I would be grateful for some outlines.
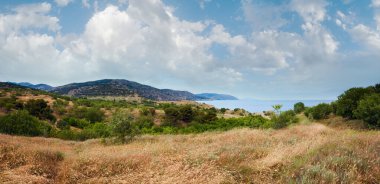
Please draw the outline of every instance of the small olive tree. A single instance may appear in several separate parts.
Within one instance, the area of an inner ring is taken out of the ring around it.
[[[364,120],[370,127],[379,128],[380,128],[380,94],[374,94],[367,96],[359,102],[357,109],[354,112],[354,116],[357,118]]]
[[[116,141],[123,143],[129,142],[129,141],[133,140],[133,138],[141,133],[137,126],[136,122],[130,114],[128,113],[123,112],[119,111],[114,114],[111,121],[114,136],[116,137]]]
[[[276,105],[272,105],[273,109],[275,110],[276,114],[280,114],[281,112],[282,104],[274,104]]]
[[[299,102],[295,104],[294,105],[294,109],[293,109],[295,113],[299,114],[300,113],[304,111],[305,110],[305,106],[304,103],[300,102]]]

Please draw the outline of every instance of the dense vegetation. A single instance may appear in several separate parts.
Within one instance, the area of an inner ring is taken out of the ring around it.
[[[338,115],[348,119],[354,119],[363,120],[369,128],[380,128],[380,84],[363,88],[353,88],[349,89],[339,96],[338,99],[330,104],[323,103],[313,107],[305,108],[304,112],[307,117],[318,120],[328,118],[332,114]],[[299,108],[295,106],[295,110]]]
[[[107,138],[112,137],[121,142],[127,141],[140,134],[178,134],[199,133],[207,131],[224,131],[239,127],[262,128],[270,128],[279,129],[298,122],[297,114],[303,113],[309,118],[318,120],[328,118],[330,114],[335,114],[352,119],[360,119],[367,123],[368,127],[375,128],[380,128],[380,85],[372,86],[365,88],[353,88],[340,95],[337,101],[330,104],[323,103],[313,107],[306,107],[302,102],[294,104],[294,110],[281,111],[282,104],[273,105],[275,112],[266,114],[266,117],[251,114],[241,109],[228,110],[205,107],[198,104],[189,104],[181,105],[173,103],[158,103],[149,100],[133,101],[77,98],[73,98],[11,85],[12,86],[1,86],[0,101],[0,109],[3,114],[0,118],[0,133],[21,135],[55,137],[72,140],[84,140],[94,138]],[[223,118],[226,112],[236,114],[231,118]],[[29,98],[20,98],[25,96]]]

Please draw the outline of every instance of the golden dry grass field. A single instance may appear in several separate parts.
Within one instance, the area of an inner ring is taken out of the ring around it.
[[[380,131],[360,131],[348,129],[334,129],[318,123],[307,123],[280,130],[269,130],[237,129],[226,132],[212,132],[190,135],[145,135],[128,144],[122,145],[106,145],[100,140],[91,140],[83,142],[66,141],[50,138],[36,138],[4,135],[0,135],[0,183],[148,183],[296,183],[380,183]]]

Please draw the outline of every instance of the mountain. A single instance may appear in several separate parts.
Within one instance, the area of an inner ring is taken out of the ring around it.
[[[23,89],[27,87],[23,86],[13,83],[9,82],[0,82],[0,89],[1,89],[5,88],[3,89],[10,88],[19,88]]]
[[[189,92],[185,91],[181,91],[166,89],[160,89],[145,85],[135,82],[126,80],[118,79],[104,79],[102,80],[92,81],[80,83],[74,83],[61,86],[53,88],[51,91],[62,95],[66,95],[78,97],[95,96],[131,96],[138,95],[138,96],[153,100],[175,101],[182,100],[206,100],[202,97],[199,97]]]
[[[30,88],[42,90],[47,91],[52,90],[54,87],[51,86],[46,84],[32,84],[28,82],[19,82],[21,83],[12,82],[12,83],[22,86]]]
[[[197,97],[198,95],[198,97],[210,100],[237,100],[239,99],[233,96],[224,94],[210,93],[202,93],[200,94],[196,94]]]

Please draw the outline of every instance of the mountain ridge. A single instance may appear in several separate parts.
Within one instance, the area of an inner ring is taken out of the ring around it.
[[[30,88],[42,90],[59,94],[77,97],[95,97],[104,96],[125,97],[136,96],[148,99],[162,101],[172,101],[189,100],[193,101],[202,100],[225,100],[238,99],[230,95],[221,94],[213,93],[208,93],[194,94],[190,92],[181,90],[163,89],[156,88],[151,86],[128,80],[124,79],[102,79],[100,80],[81,82],[71,83],[64,85],[55,87],[45,84],[32,84],[28,82],[11,82],[14,84]]]
[[[144,98],[153,100],[164,101],[169,101],[192,100],[192,101],[199,100],[206,100],[202,97],[199,97],[187,91],[183,91],[167,89],[159,89],[154,87],[123,79],[103,79],[101,80],[92,81],[77,83],[73,83],[61,86],[56,87],[51,91],[62,95],[66,95],[79,97],[96,96],[133,96],[137,95]]]
[[[36,89],[47,91],[51,90],[55,87],[49,85],[40,83],[41,84],[34,84],[27,82],[18,82],[20,83],[14,82],[8,82],[11,83],[22,86],[31,88]]]

